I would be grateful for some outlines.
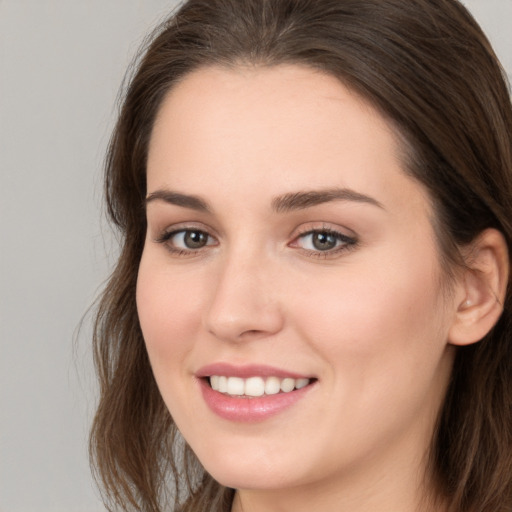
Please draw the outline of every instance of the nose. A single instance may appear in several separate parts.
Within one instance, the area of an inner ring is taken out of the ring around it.
[[[210,303],[205,315],[205,329],[218,338],[226,341],[235,342],[272,336],[282,329],[284,321],[278,298],[278,293],[275,270],[269,262],[264,262],[262,258],[252,257],[233,257],[226,260],[219,268],[216,274]]]

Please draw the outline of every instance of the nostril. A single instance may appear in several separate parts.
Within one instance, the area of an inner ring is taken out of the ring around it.
[[[255,337],[259,335],[263,335],[266,333],[265,332],[261,330],[252,329],[242,332],[240,335],[241,339],[243,337]]]

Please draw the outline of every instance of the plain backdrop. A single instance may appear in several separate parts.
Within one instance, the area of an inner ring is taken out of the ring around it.
[[[176,5],[178,1],[152,0],[0,0],[0,512],[103,512],[91,477],[87,457],[87,433],[95,401],[95,389],[90,350],[90,324],[86,321],[79,337],[75,337],[77,326],[110,270],[117,248],[103,217],[101,203],[101,171],[103,156],[115,115],[115,100],[125,70],[146,33]],[[489,36],[508,73],[512,75],[512,0],[465,0]]]

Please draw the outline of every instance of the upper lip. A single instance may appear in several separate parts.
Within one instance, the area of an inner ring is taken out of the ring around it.
[[[254,376],[265,377],[292,378],[296,379],[303,378],[312,378],[311,376],[302,374],[284,369],[266,365],[255,364],[245,365],[235,365],[222,362],[214,363],[202,367],[195,373],[198,378],[202,378],[209,377],[213,375],[238,377],[243,378],[256,377]]]

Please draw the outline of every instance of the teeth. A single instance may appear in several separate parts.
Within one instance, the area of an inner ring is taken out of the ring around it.
[[[261,377],[251,377],[245,381],[244,392],[239,394],[244,394],[250,396],[258,397],[263,395],[265,391],[265,383]]]
[[[289,378],[281,379],[277,377],[269,377],[265,379],[261,377],[252,377],[244,379],[238,377],[212,376],[208,379],[213,390],[236,396],[241,396],[260,397],[264,395],[273,395],[280,392],[287,393],[296,389],[300,389],[306,386],[310,383],[310,379],[304,378],[297,379]]]
[[[245,394],[245,386],[244,379],[236,377],[229,377],[227,380],[227,393],[231,395],[241,395]]]
[[[219,390],[219,381],[220,377],[218,376],[211,376],[210,379],[210,384],[213,389],[218,390]]]
[[[274,377],[268,377],[265,383],[265,394],[270,395],[276,394],[280,392],[281,382],[280,378]]]
[[[306,378],[296,379],[295,387],[296,389],[300,389],[308,385],[309,383],[309,379]]]
[[[295,387],[295,379],[290,378],[286,378],[282,380],[281,385],[280,387],[282,392],[286,393],[292,391]]]
[[[223,376],[219,376],[218,379],[218,391],[223,393],[227,393],[228,388],[227,387],[227,377]]]

